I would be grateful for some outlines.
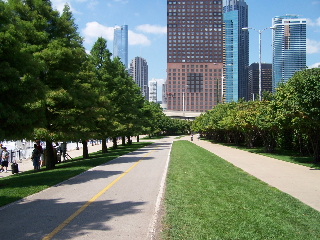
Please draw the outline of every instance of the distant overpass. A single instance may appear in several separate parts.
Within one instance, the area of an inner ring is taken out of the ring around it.
[[[171,118],[177,119],[194,120],[196,117],[200,116],[202,112],[196,112],[184,111],[186,112],[180,111],[174,111],[164,110],[165,115]]]

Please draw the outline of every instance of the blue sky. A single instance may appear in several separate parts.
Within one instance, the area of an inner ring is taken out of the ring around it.
[[[68,3],[73,13],[80,34],[85,40],[84,45],[89,52],[92,46],[98,37],[104,37],[108,42],[108,47],[112,53],[113,41],[113,27],[121,25],[128,24],[129,32],[129,63],[134,57],[139,56],[145,58],[148,63],[149,69],[149,81],[153,78],[158,79],[166,79],[166,10],[167,0],[56,0],[52,0],[52,4],[55,9],[62,10],[65,3]],[[246,0],[249,7],[249,27],[259,30],[272,26],[272,17],[288,14],[295,14],[308,19],[307,32],[307,65],[310,67],[320,64],[320,0]],[[262,61],[272,63],[272,30],[268,29],[262,33]],[[250,30],[250,63],[259,61],[258,33]]]

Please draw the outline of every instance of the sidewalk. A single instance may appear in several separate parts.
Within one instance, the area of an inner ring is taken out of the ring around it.
[[[28,171],[33,169],[33,163],[30,158],[26,158],[28,159],[24,159],[17,162],[19,166],[18,165],[20,174],[22,172]],[[67,151],[67,152],[71,158],[73,158],[78,157],[83,155],[83,151],[82,147],[78,150],[73,150]],[[102,145],[101,144],[93,145],[93,147],[91,143],[88,143],[88,150],[89,154],[93,152],[96,152],[101,150],[102,149]],[[11,163],[9,163],[8,170],[7,174],[6,172],[4,172],[0,173],[0,178],[6,177],[12,175],[11,170]],[[113,144],[109,142],[106,146],[111,147],[112,145]]]
[[[298,199],[304,203],[317,210],[320,211],[320,170],[318,170],[303,166],[279,160],[233,148],[211,143],[207,141],[194,139],[193,143],[213,153],[231,163],[235,166],[276,188]],[[188,136],[180,139],[190,141],[190,136]]]

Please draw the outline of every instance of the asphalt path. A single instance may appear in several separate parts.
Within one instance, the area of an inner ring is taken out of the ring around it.
[[[0,239],[33,239],[104,239],[153,239],[157,220],[157,214],[162,196],[173,138],[165,138],[136,151],[118,158],[106,164],[94,168],[84,173],[46,190],[4,207],[0,209],[1,232]]]

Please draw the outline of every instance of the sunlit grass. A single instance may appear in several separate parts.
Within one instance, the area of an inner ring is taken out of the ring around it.
[[[165,201],[166,215],[164,222],[164,239],[249,239],[320,239],[320,213],[288,195],[272,187],[237,168],[228,162],[205,150],[187,141],[178,141],[173,144],[167,182],[167,189]]]

